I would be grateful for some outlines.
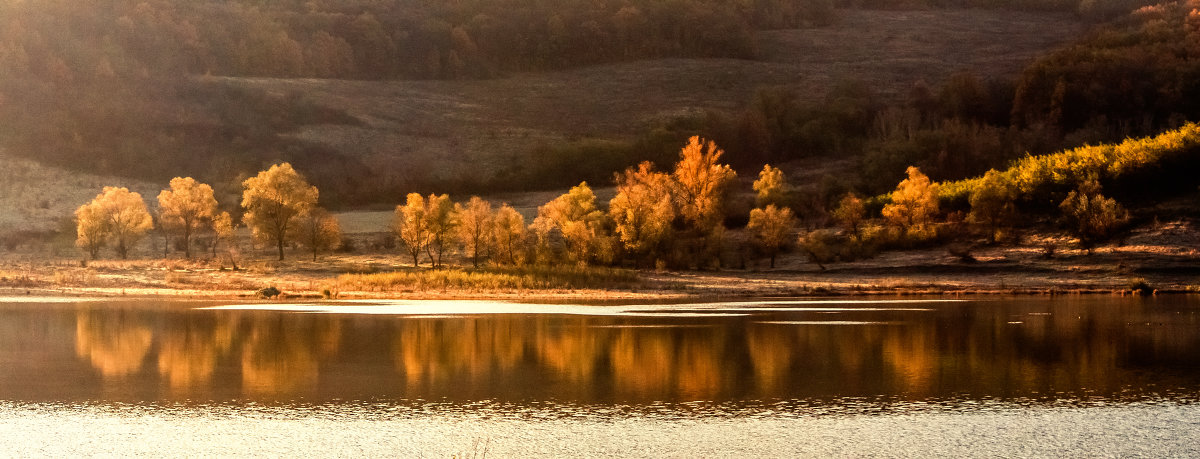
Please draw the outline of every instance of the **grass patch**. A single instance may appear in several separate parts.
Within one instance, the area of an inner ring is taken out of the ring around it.
[[[533,290],[603,288],[631,288],[641,283],[638,274],[634,271],[612,268],[590,267],[559,267],[538,266],[517,268],[497,267],[476,269],[454,268],[423,270],[417,269],[382,273],[341,275],[337,280],[341,290],[380,291],[477,290],[495,290],[510,289]]]

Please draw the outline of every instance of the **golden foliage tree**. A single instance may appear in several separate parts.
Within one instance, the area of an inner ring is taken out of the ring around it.
[[[492,239],[494,243],[494,250],[498,260],[507,264],[516,264],[522,261],[527,233],[524,217],[505,202],[496,212],[494,219]]]
[[[217,208],[217,204],[212,187],[206,184],[200,183],[190,177],[176,177],[170,181],[170,189],[161,191],[157,198],[159,203],[161,223],[166,230],[179,232],[183,239],[185,247],[185,258],[191,258],[191,245],[192,235],[203,227],[206,222],[215,216]]]
[[[706,142],[698,136],[693,136],[680,153],[680,160],[676,165],[673,176],[678,184],[677,203],[679,211],[684,220],[694,228],[706,233],[716,226],[721,224],[724,216],[723,208],[726,189],[736,177],[736,173],[727,165],[719,162],[724,152],[712,141]]]
[[[753,189],[756,193],[756,205],[761,208],[771,204],[781,207],[787,205],[787,196],[790,191],[790,187],[782,170],[775,168],[767,163],[759,174],[759,178],[753,182]]]
[[[316,207],[308,210],[299,218],[298,237],[299,242],[312,251],[314,261],[316,261],[320,251],[333,250],[341,244],[342,238],[342,231],[338,219],[323,208]]]
[[[99,251],[104,245],[108,235],[107,222],[100,205],[93,201],[79,207],[75,212],[77,228],[77,236],[76,245],[87,252],[92,259],[97,259]]]
[[[750,213],[747,227],[756,243],[770,257],[770,267],[774,268],[777,255],[786,245],[792,241],[797,221],[791,209],[768,204],[765,208],[755,208]]]
[[[889,222],[902,228],[907,232],[918,230],[924,230],[932,221],[939,210],[937,187],[930,179],[917,168],[911,166],[906,170],[908,177],[901,181],[891,196],[891,203],[885,206],[882,211],[884,218]]]
[[[861,240],[861,227],[865,217],[865,208],[862,199],[852,193],[848,193],[840,201],[838,205],[832,213],[832,217],[848,232],[857,240]]]
[[[414,267],[419,266],[419,256],[425,249],[430,239],[426,215],[427,211],[426,201],[423,196],[418,193],[411,193],[406,196],[406,203],[396,207],[392,228],[401,241],[412,258]]]
[[[538,208],[538,216],[532,225],[539,236],[539,244],[545,248],[550,244],[552,232],[556,231],[560,234],[569,257],[575,262],[586,263],[594,259],[611,258],[610,248],[605,246],[605,214],[596,207],[595,196],[588,184],[584,182],[570,189],[567,193]]]
[[[1078,190],[1072,191],[1060,206],[1067,220],[1069,230],[1079,239],[1081,247],[1085,249],[1088,254],[1092,254],[1097,244],[1111,238],[1119,228],[1129,220],[1128,212],[1113,199],[1103,196],[1100,192],[1100,185],[1095,181],[1089,181],[1081,185]]]
[[[676,212],[673,196],[674,182],[668,174],[654,171],[651,162],[643,162],[636,169],[630,168],[617,176],[617,194],[609,203],[609,213],[615,224],[615,232],[626,249],[633,253],[652,255],[662,250],[662,246],[670,240]]]
[[[235,228],[231,215],[227,212],[221,212],[213,217],[211,224],[214,237],[212,244],[212,249],[213,257],[216,258],[220,244],[225,243],[232,265],[236,268],[236,261],[234,258],[234,249]]]
[[[246,211],[243,220],[251,229],[255,239],[265,243],[273,243],[277,246],[279,259],[284,260],[284,245],[295,236],[295,222],[298,217],[316,205],[318,198],[318,189],[311,185],[287,163],[276,164],[243,182],[244,188],[242,206]]]
[[[456,234],[455,227],[454,203],[450,199],[448,195],[437,195],[431,194],[427,199],[426,223],[430,241],[426,245],[426,250],[429,255],[434,267],[441,267],[443,254],[454,243]]]
[[[466,205],[455,204],[455,213],[457,217],[458,238],[470,256],[474,267],[479,267],[481,253],[490,250],[489,243],[491,239],[494,216],[491,205],[488,201],[482,199],[477,196],[472,196]]]
[[[987,172],[976,184],[969,196],[969,202],[971,206],[970,219],[977,224],[983,225],[987,228],[989,241],[995,242],[997,233],[1003,225],[1010,221],[1015,212],[1014,202],[1016,194],[1016,190],[1012,183],[993,168]]]
[[[107,239],[112,243],[119,256],[123,259],[127,258],[129,249],[153,228],[153,220],[140,194],[123,187],[104,187],[102,193],[98,195],[90,202],[77,210],[77,244],[86,249],[94,258],[98,250],[98,238]]]

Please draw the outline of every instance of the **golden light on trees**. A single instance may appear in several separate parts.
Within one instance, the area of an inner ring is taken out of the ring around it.
[[[457,217],[458,238],[470,257],[474,267],[479,267],[481,253],[490,249],[488,245],[491,237],[494,216],[491,205],[488,201],[482,199],[477,196],[472,196],[466,205],[455,204],[455,213]]]
[[[100,248],[104,246],[108,233],[102,207],[93,201],[83,205],[75,211],[77,234],[76,245],[88,253],[91,259],[98,258]]]
[[[395,211],[392,228],[412,258],[414,267],[419,266],[419,257],[429,243],[430,238],[426,215],[428,211],[424,197],[418,193],[409,193],[406,198],[406,203],[398,206]]]
[[[121,187],[104,187],[103,191],[89,203],[76,210],[77,236],[77,245],[86,250],[94,259],[98,254],[98,250],[106,240],[112,243],[119,256],[124,259],[128,257],[128,251],[134,245],[153,227],[153,221],[140,194]]]
[[[994,169],[990,169],[971,191],[969,198],[971,208],[970,217],[973,222],[987,227],[989,242],[995,242],[997,233],[1013,216],[1015,212],[1014,202],[1016,194],[1016,190],[1012,183]]]
[[[231,215],[227,212],[222,212],[215,215],[211,221],[214,238],[212,245],[213,256],[216,257],[218,249],[221,243],[225,243],[227,246],[231,245],[235,236],[235,227],[233,223]],[[231,250],[233,247],[226,247]]]
[[[635,169],[631,168],[620,174],[617,180],[617,194],[609,203],[609,213],[615,224],[615,232],[626,249],[633,253],[654,256],[670,238],[676,211],[672,193],[674,182],[668,174],[654,171],[651,162],[643,162]]]
[[[764,207],[769,204],[773,204],[777,206],[786,206],[788,194],[790,191],[790,187],[782,170],[766,164],[760,172],[758,179],[754,181],[752,186],[756,194],[756,205],[759,207]]]
[[[426,219],[426,225],[429,235],[429,242],[426,246],[426,250],[434,267],[441,267],[443,255],[453,244],[456,235],[455,228],[454,205],[447,194],[437,195],[431,194],[426,202],[427,208],[425,213]]]
[[[833,211],[831,216],[845,231],[849,233],[857,240],[861,240],[861,227],[865,217],[865,208],[862,199],[853,193],[849,193],[840,200],[838,205]]]
[[[161,223],[167,231],[177,232],[182,236],[185,247],[185,258],[191,258],[191,246],[192,235],[203,227],[204,223],[212,219],[217,212],[217,204],[212,187],[206,184],[200,183],[190,177],[176,177],[169,182],[170,189],[161,191],[157,198],[161,215]]]
[[[774,268],[777,254],[793,239],[797,220],[790,209],[777,207],[773,204],[761,209],[757,208],[751,211],[747,228],[750,232],[755,242],[770,257],[770,267]]]
[[[938,212],[939,208],[937,189],[937,185],[931,182],[929,178],[917,168],[910,166],[907,170],[908,177],[901,181],[891,196],[891,203],[885,206],[882,211],[884,218],[889,222],[900,227],[909,232],[916,230],[924,230]]]
[[[246,209],[243,220],[251,229],[256,240],[265,243],[273,243],[277,246],[279,259],[284,260],[284,246],[294,235],[296,218],[317,204],[318,196],[318,189],[310,184],[287,163],[280,163],[242,182],[244,187],[242,207]]]
[[[313,255],[313,262],[317,260],[319,252],[333,250],[341,244],[342,238],[342,230],[338,219],[322,208],[312,208],[303,214],[299,219],[297,230],[297,240],[311,251]]]
[[[523,215],[506,203],[496,210],[494,219],[492,240],[494,241],[494,248],[497,259],[503,263],[511,265],[523,261],[525,244],[528,233]]]
[[[441,260],[444,253],[454,241],[455,232],[454,205],[447,195],[430,195],[427,199],[416,193],[410,193],[406,199],[406,203],[396,207],[392,228],[412,257],[414,266],[419,266],[420,252],[425,252],[434,267],[441,266]]]
[[[586,263],[595,258],[602,258],[606,255],[603,238],[607,237],[603,229],[605,215],[596,205],[595,195],[587,183],[583,182],[538,209],[538,215],[533,225],[539,236],[539,245],[544,246],[550,243],[551,232],[556,230],[560,233],[568,254],[572,261]]]
[[[705,142],[699,136],[693,136],[681,151],[680,160],[676,165],[673,175],[679,186],[679,192],[676,197],[679,211],[684,219],[695,228],[705,232],[720,224],[723,218],[723,203],[726,190],[736,177],[736,173],[728,166],[719,162],[724,152],[712,141]]]

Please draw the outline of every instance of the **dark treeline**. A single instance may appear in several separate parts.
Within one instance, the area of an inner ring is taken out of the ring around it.
[[[32,71],[64,78],[83,73],[117,74],[180,70],[197,75],[358,78],[362,79],[487,77],[501,71],[554,69],[586,64],[662,56],[711,56],[749,58],[756,54],[752,30],[822,24],[833,20],[832,4],[827,0],[758,0],[736,1],[696,0],[627,0],[622,2],[499,0],[448,1],[434,0],[205,1],[165,0],[112,0],[101,2],[42,0],[0,6],[5,32],[0,48],[0,62],[24,61]]]

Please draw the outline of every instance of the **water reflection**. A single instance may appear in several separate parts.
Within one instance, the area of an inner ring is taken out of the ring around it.
[[[1200,371],[1191,361],[1200,349],[1200,307],[1186,298],[1152,300],[1097,298],[1049,301],[1041,299],[838,312],[764,309],[742,317],[583,316],[495,314],[461,317],[372,316],[251,311],[210,311],[175,305],[116,305],[97,303],[66,307],[0,306],[0,399],[33,400],[202,401],[253,400],[267,402],[353,400],[544,401],[620,405],[699,401],[723,403],[781,400],[830,401],[861,397],[903,400],[985,399],[1140,398],[1163,393],[1200,394]],[[73,349],[55,344],[73,338]]]

